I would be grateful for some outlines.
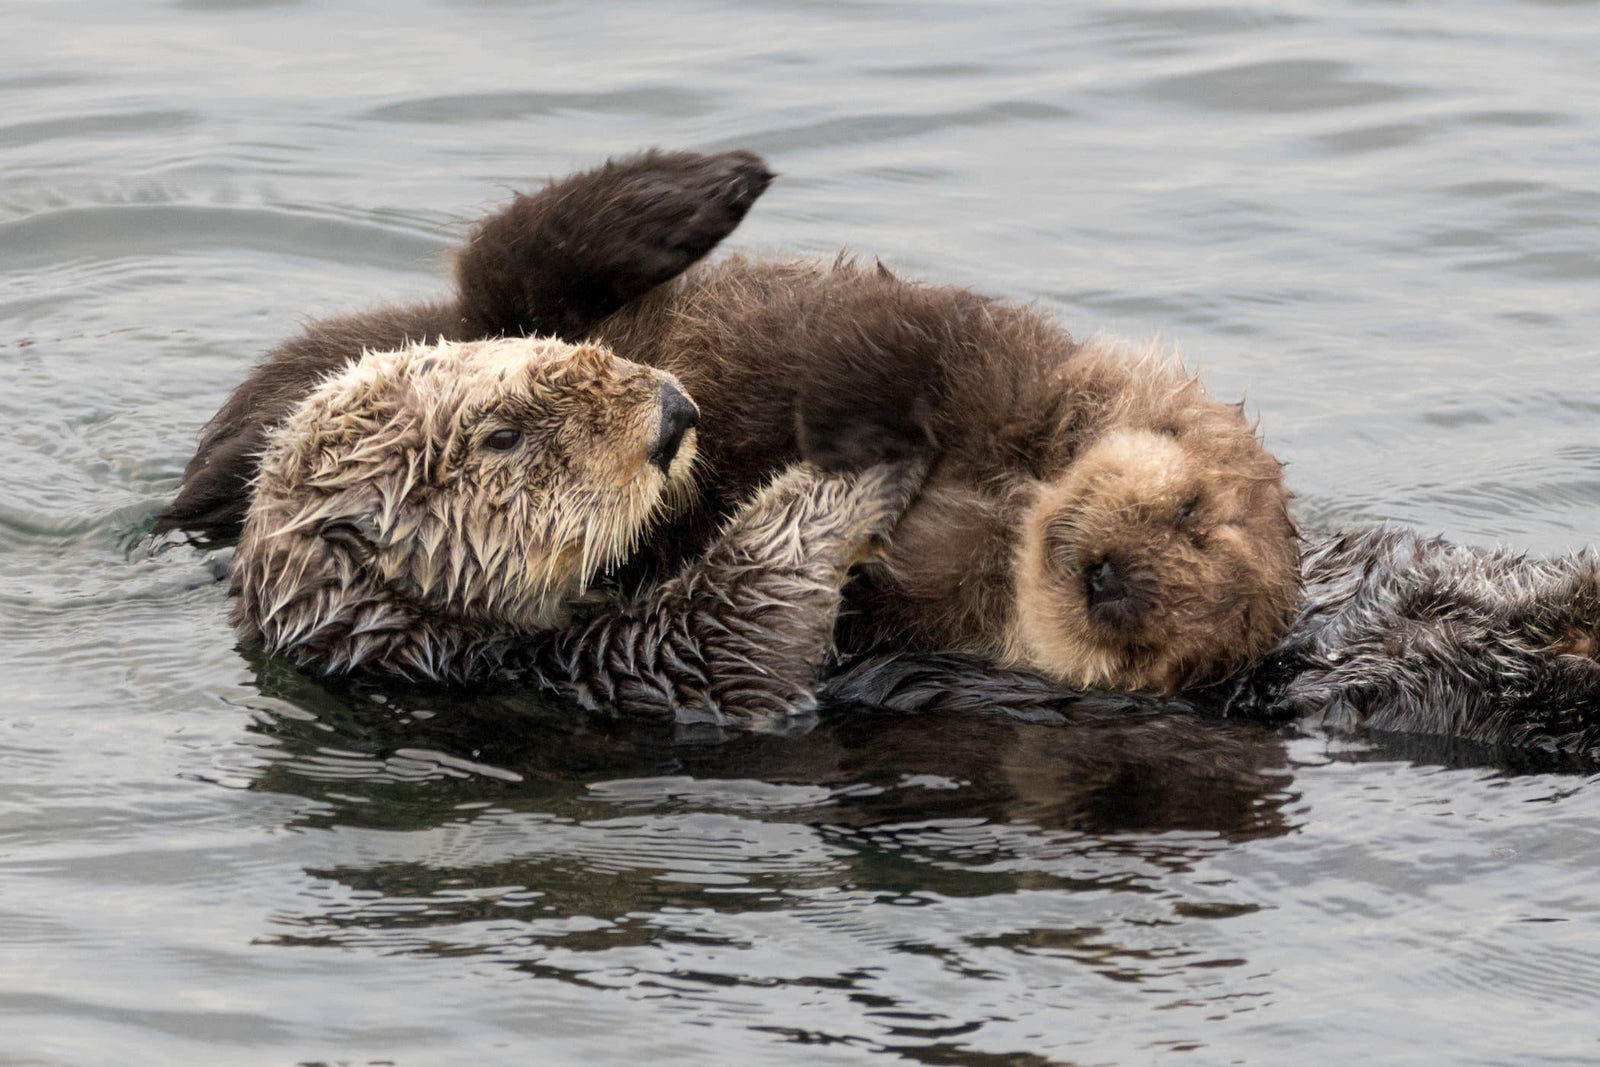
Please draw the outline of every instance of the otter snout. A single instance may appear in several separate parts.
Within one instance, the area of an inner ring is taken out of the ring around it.
[[[1088,599],[1091,609],[1115,604],[1125,599],[1127,595],[1127,585],[1110,561],[1103,561],[1088,577]]]
[[[699,418],[699,409],[683,392],[671,384],[663,384],[660,391],[661,401],[660,430],[648,460],[666,474],[678,452],[687,431],[697,425]]]
[[[1139,582],[1130,572],[1126,562],[1108,557],[1087,571],[1085,578],[1089,618],[1096,623],[1119,629],[1132,628],[1139,620],[1144,605]]]

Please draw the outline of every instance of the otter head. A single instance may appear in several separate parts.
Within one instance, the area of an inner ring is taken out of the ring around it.
[[[1289,516],[1279,464],[1264,449],[1237,409],[1207,402],[1156,429],[1112,424],[1052,482],[1041,485],[1026,515],[1015,562],[1017,605],[1013,659],[1076,684],[1164,692],[1216,678],[1266,649],[1284,632],[1299,588],[1298,537]]]
[[[558,626],[598,572],[626,558],[652,523],[690,490],[697,411],[669,374],[618,359],[605,346],[568,344],[553,339],[505,339],[369,353],[318,387],[268,439],[236,560],[234,621],[242,636],[329,672],[365,667],[407,676],[441,678],[470,676],[514,636]]]

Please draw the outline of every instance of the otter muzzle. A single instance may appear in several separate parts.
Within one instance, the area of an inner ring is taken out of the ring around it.
[[[661,413],[659,434],[649,457],[650,462],[666,474],[678,452],[684,436],[689,429],[697,425],[699,418],[699,409],[687,396],[673,385],[663,384],[661,388]]]

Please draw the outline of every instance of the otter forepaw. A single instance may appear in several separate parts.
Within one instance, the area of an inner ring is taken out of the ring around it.
[[[929,403],[910,390],[866,396],[839,390],[814,390],[800,398],[797,414],[797,444],[802,458],[827,472],[859,471],[879,463],[904,463],[930,455],[934,446]]]
[[[875,545],[886,542],[899,519],[917,496],[926,480],[930,465],[922,455],[901,460],[879,462],[855,477],[854,497],[866,534]]]

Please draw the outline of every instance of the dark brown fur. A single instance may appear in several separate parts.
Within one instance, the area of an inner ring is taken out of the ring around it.
[[[776,469],[802,456],[838,470],[914,448],[925,429],[943,454],[926,502],[913,509],[906,536],[857,597],[851,645],[967,650],[1082,682],[1165,690],[1224,672],[1280,635],[1294,597],[1296,544],[1278,468],[1235,408],[1219,404],[1170,363],[1077,343],[1046,317],[960,289],[907,283],[878,266],[733,260],[692,273],[600,318],[685,267],[734,226],[770,177],[754,157],[737,153],[718,157],[645,155],[556,183],[484,220],[459,255],[455,303],[389,312],[318,328],[271,356],[211,425],[165,526],[192,526],[185,516],[226,517],[226,495],[241,492],[250,464],[247,442],[283,415],[293,392],[375,344],[390,344],[397,324],[442,322],[471,335],[556,332],[574,340],[593,333],[622,357],[676,373],[702,408],[703,506],[653,537],[634,578],[659,582],[700,549],[732,509]]]
[[[578,341],[597,321],[687,268],[735,227],[773,177],[757,157],[740,151],[709,157],[687,153],[648,152],[548,186],[534,197],[520,196],[472,234],[457,262],[458,298],[384,308],[314,323],[263,359],[202,430],[196,453],[186,467],[179,494],[157,518],[156,533],[181,529],[226,538],[237,536],[250,501],[249,484],[270,428],[283,420],[319,381],[357,359],[364,350],[386,351],[444,340],[479,340],[501,335],[552,335]],[[510,260],[537,262],[539,271],[506,271]]]

